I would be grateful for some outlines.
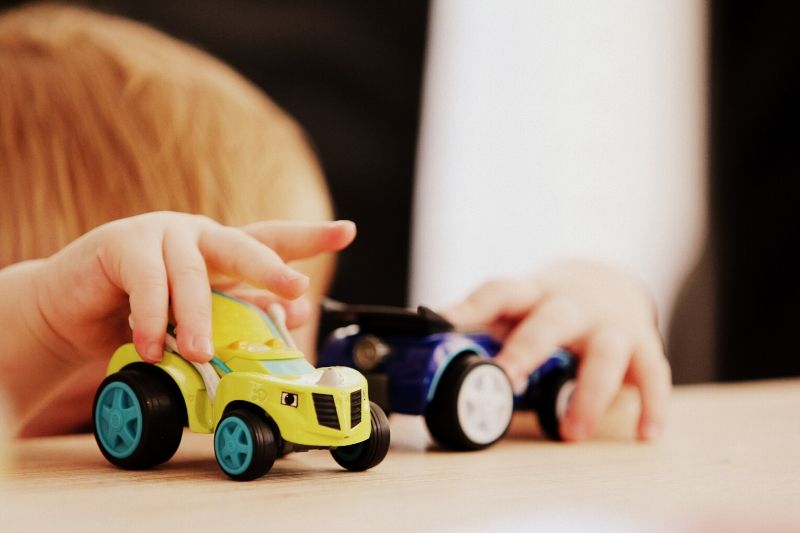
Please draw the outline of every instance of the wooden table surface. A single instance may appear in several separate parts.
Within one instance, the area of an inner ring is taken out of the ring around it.
[[[264,478],[243,484],[225,479],[215,463],[210,436],[186,433],[177,455],[164,466],[145,472],[120,471],[106,463],[90,435],[16,441],[12,446],[12,460],[0,470],[0,531],[339,531],[344,529],[374,531],[466,530],[653,531],[800,531],[800,379],[746,384],[678,387],[675,391],[667,433],[657,443],[645,444],[630,439],[636,409],[635,394],[623,394],[595,440],[577,445],[546,442],[536,437],[527,417],[516,421],[514,434],[490,449],[472,453],[442,452],[430,446],[420,418],[392,417],[393,443],[388,458],[371,472],[352,473],[341,470],[326,451],[297,453],[280,460]]]

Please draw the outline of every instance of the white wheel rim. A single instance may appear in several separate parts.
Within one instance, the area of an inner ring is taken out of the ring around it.
[[[564,383],[557,394],[555,407],[557,420],[561,422],[566,414],[568,406],[575,388],[575,380],[569,380]]]
[[[492,443],[503,435],[509,426],[513,412],[513,392],[509,381],[504,371],[495,365],[483,364],[473,368],[462,382],[457,401],[457,413],[459,424],[466,437],[476,444],[482,445]]]

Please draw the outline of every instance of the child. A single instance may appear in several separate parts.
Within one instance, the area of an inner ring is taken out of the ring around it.
[[[352,223],[256,223],[239,230],[190,213],[199,213],[236,227],[264,219],[327,220],[332,212],[321,173],[298,127],[268,99],[239,76],[205,54],[146,27],[117,18],[68,7],[36,6],[8,12],[0,18],[0,268],[0,324],[0,375],[14,413],[26,435],[69,431],[86,424],[92,396],[109,355],[129,334],[128,313],[134,317],[133,339],[141,355],[150,361],[159,358],[167,319],[168,295],[178,324],[178,345],[187,359],[204,360],[210,357],[209,282],[262,305],[272,294],[291,300],[307,290],[311,298],[322,294],[330,276],[331,258],[318,256],[345,247],[355,234]],[[302,301],[288,305],[290,327],[308,321],[312,306]],[[292,269],[281,260],[314,258]],[[312,337],[307,334],[298,340],[306,350]],[[234,282],[243,278],[264,290]]]
[[[321,295],[330,277],[330,260],[318,254],[340,250],[354,238],[352,223],[254,222],[267,219],[326,220],[332,214],[321,174],[298,128],[278,108],[237,75],[204,54],[138,24],[73,8],[39,6],[6,13],[0,21],[0,228],[0,277],[0,321],[7,333],[0,341],[0,377],[27,435],[71,430],[87,422],[90,401],[109,355],[128,333],[127,314],[134,316],[133,339],[140,354],[151,362],[159,356],[170,302],[177,323],[179,347],[187,358],[200,361],[209,359],[208,286],[224,288],[261,304],[282,297],[293,326],[312,321],[308,305],[287,302],[303,293],[309,282],[298,270],[311,275],[310,299]],[[506,342],[499,360],[517,381],[560,344],[573,349],[582,359],[578,387],[562,431],[571,441],[587,438],[624,378],[642,390],[643,408],[639,429],[642,438],[656,437],[662,425],[669,389],[669,374],[647,293],[615,270],[576,262],[527,279],[492,282],[446,313],[456,324],[487,326]],[[283,262],[311,257],[295,270]]]

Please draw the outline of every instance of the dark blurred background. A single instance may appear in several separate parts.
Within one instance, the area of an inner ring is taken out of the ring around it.
[[[360,225],[357,243],[342,255],[332,297],[348,302],[405,305],[407,293],[410,211],[428,11],[428,1],[392,2],[336,1],[178,0],[174,2],[106,0],[80,3],[145,22],[210,51],[259,85],[306,128],[318,151],[333,194],[338,216],[355,220]],[[800,375],[800,361],[796,336],[800,322],[799,258],[793,249],[800,236],[797,214],[800,186],[800,10],[794,2],[734,2],[711,0],[708,6],[710,57],[710,237],[704,258],[687,281],[677,305],[669,345],[676,382],[743,379]],[[0,7],[21,3],[0,1]]]
[[[735,2],[712,0],[709,7],[710,81],[709,108],[709,191],[710,235],[705,255],[687,283],[675,309],[673,326],[669,341],[675,381],[739,380],[800,375],[798,339],[800,332],[800,256],[794,249],[800,242],[800,46],[800,4],[793,2]]]
[[[800,375],[800,351],[797,346],[800,329],[800,256],[794,248],[800,243],[800,77],[800,5],[796,2],[730,2],[715,0],[711,5],[711,213],[719,252],[717,274],[718,342],[717,353],[725,356],[717,360],[718,378],[728,380]]]

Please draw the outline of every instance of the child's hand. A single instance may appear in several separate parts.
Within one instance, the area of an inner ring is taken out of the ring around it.
[[[560,429],[566,440],[582,440],[591,436],[600,417],[607,409],[623,382],[633,383],[640,389],[642,408],[638,428],[639,438],[650,439],[659,435],[664,425],[671,385],[671,375],[657,327],[654,307],[645,289],[623,274],[608,267],[592,263],[573,262],[559,265],[538,276],[517,280],[492,281],[482,286],[461,303],[442,313],[459,327],[484,327],[504,343],[496,361],[505,368],[514,383],[523,381],[559,347],[567,348],[580,357],[576,389]]]
[[[261,303],[270,298],[292,300],[302,295],[310,282],[307,277],[288,266],[284,262],[342,249],[354,239],[355,227],[351,222],[302,223],[298,222],[260,222],[241,229],[221,225],[203,216],[166,212],[146,214],[105,224],[86,234],[40,264],[35,283],[38,307],[48,331],[41,335],[51,353],[62,359],[109,356],[126,334],[129,311],[134,325],[133,338],[137,351],[147,361],[158,361],[161,357],[170,306],[174,315],[179,351],[189,360],[204,362],[212,357],[210,286],[221,287]],[[308,314],[309,304],[287,305],[290,322],[296,325]],[[242,279],[257,289],[243,287]]]

